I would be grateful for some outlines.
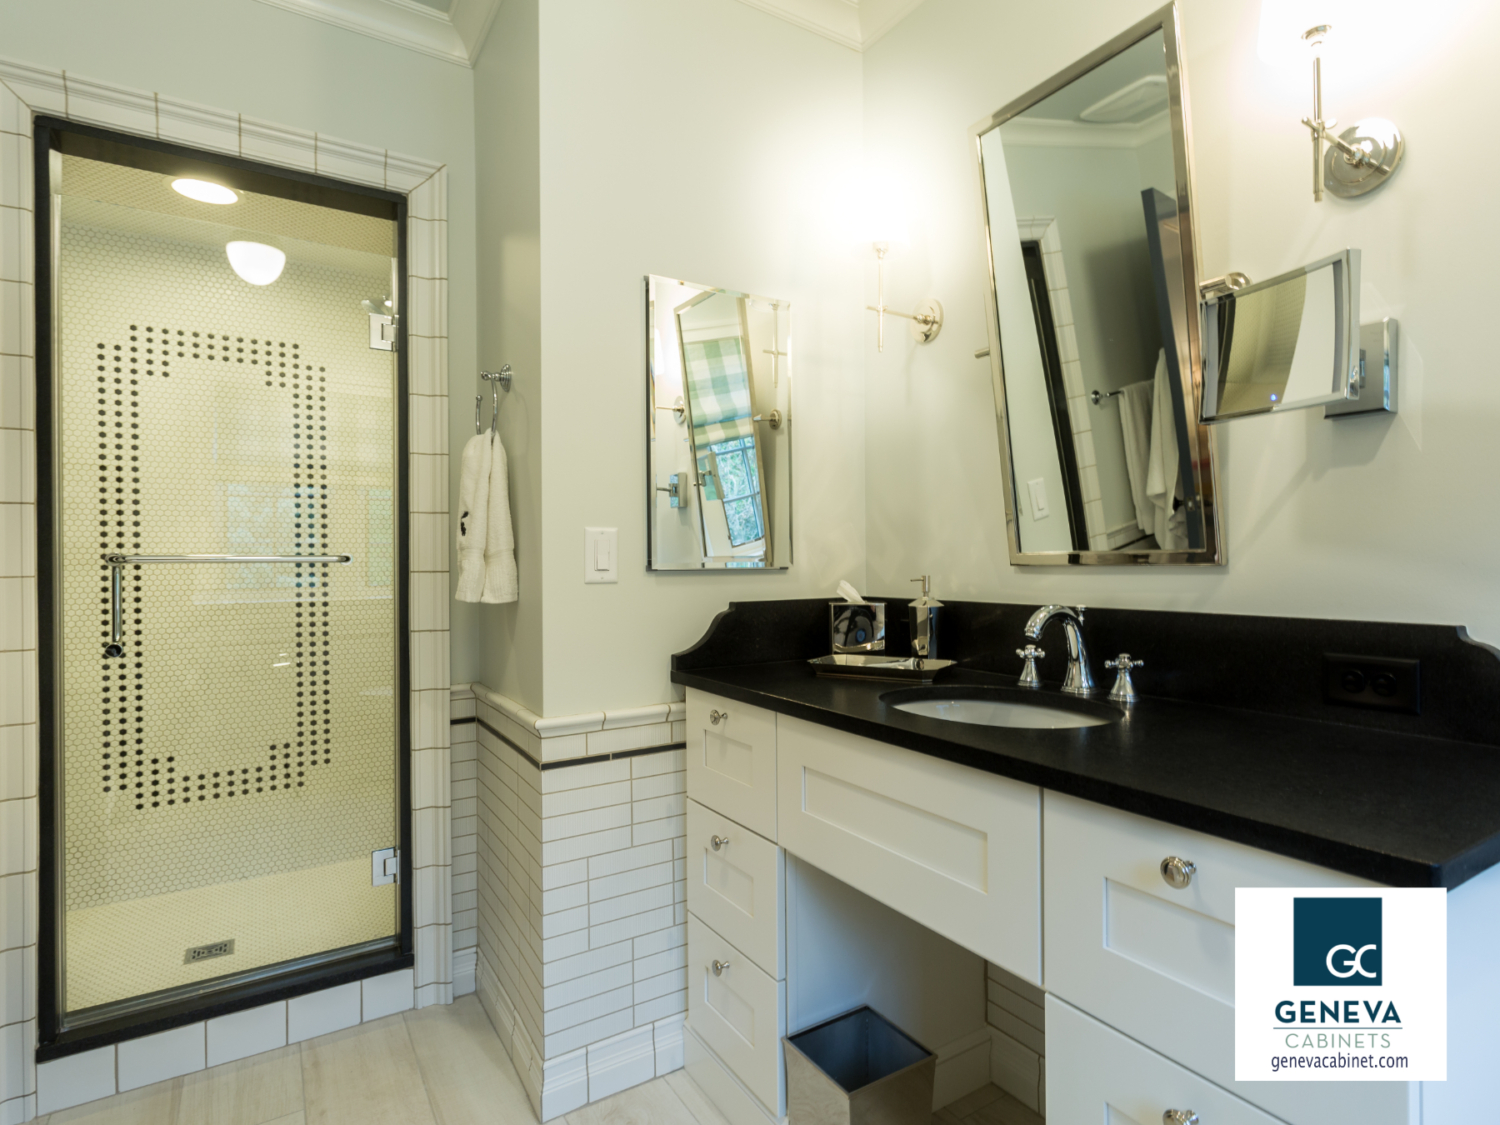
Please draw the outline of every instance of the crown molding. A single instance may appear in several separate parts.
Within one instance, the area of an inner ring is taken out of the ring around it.
[[[924,0],[741,0],[741,2],[829,39],[856,52],[865,50],[919,6]]]
[[[471,48],[449,15],[410,0],[258,0],[260,2],[453,63],[469,67],[472,61]],[[487,29],[488,21],[481,18],[480,22]],[[481,5],[491,0],[480,0]]]
[[[269,5],[461,65],[472,66],[490,30],[502,0],[453,0],[447,14],[410,0],[258,0]],[[919,6],[924,0],[741,0],[739,1],[858,52],[865,50]]]

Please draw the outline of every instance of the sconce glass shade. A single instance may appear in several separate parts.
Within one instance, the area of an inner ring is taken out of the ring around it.
[[[248,241],[231,241],[226,246],[226,253],[230,264],[236,274],[248,283],[259,286],[269,285],[277,280],[283,271],[286,261],[286,254],[280,250],[265,244]]]
[[[1264,62],[1277,67],[1304,65],[1312,58],[1325,52],[1328,42],[1327,35],[1313,42],[1303,37],[1309,29],[1326,24],[1337,34],[1346,29],[1354,15],[1346,0],[1262,0],[1258,40],[1258,53]]]

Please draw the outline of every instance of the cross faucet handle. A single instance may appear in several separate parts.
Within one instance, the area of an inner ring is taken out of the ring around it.
[[[1133,684],[1131,669],[1143,666],[1144,660],[1132,660],[1129,653],[1122,653],[1115,659],[1104,662],[1106,667],[1117,671],[1116,680],[1109,694],[1109,700],[1122,703],[1134,703],[1138,697]]]
[[[1034,644],[1029,644],[1023,648],[1016,650],[1016,655],[1024,660],[1025,664],[1018,683],[1023,687],[1038,688],[1042,686],[1036,662],[1045,657],[1045,652]]]

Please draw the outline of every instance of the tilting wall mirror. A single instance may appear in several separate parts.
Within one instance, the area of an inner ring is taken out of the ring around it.
[[[791,565],[791,316],[789,302],[652,275],[646,278],[649,567],[654,570],[779,569]]]
[[[1015,564],[1220,564],[1224,557],[1215,493],[1212,442],[1201,420],[1201,336],[1186,105],[1176,10],[1169,5],[974,127],[991,286],[990,353],[1001,445],[1010,558]]]

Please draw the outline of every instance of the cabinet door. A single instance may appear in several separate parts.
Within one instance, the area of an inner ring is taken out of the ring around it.
[[[690,797],[769,839],[776,840],[776,717],[773,712],[689,688],[687,694],[687,789]]]
[[[1046,1002],[1047,1044],[1046,1075],[1047,1125],[1159,1125],[1168,1111],[1177,1110],[1203,1125],[1278,1125],[1275,1118],[1223,1090],[1203,1078],[1049,995]],[[1339,1118],[1334,1120],[1351,1125],[1357,1118]]]
[[[1046,981],[1048,991],[1295,1125],[1326,1125],[1331,1121],[1358,1121],[1362,1125],[1405,1125],[1410,1085],[1398,1082],[1234,1082],[1234,893],[1236,887],[1354,887],[1370,885],[1356,878],[1193,831],[1048,791],[1044,794]],[[1161,863],[1172,856],[1195,865],[1186,887],[1169,886],[1161,873]]]
[[[783,853],[776,845],[689,798],[686,822],[686,869],[688,909],[741,949],[775,979],[785,977],[784,929],[781,923],[784,896],[785,866]]]
[[[779,1118],[784,1112],[784,1067],[780,1040],[785,1033],[785,986],[758,967],[746,955],[689,911],[688,918],[688,1024],[771,1113]]]
[[[1024,979],[1040,983],[1040,791],[1035,787],[897,747],[784,716],[778,716],[779,841],[787,851]]]

